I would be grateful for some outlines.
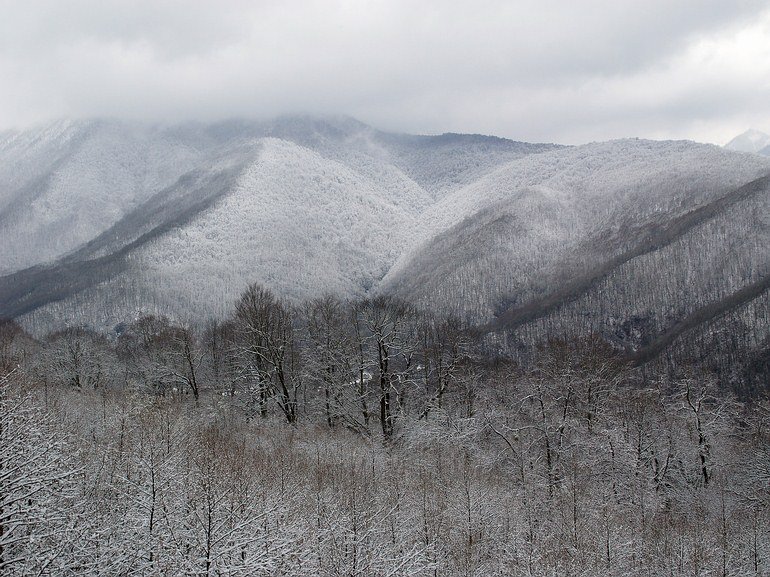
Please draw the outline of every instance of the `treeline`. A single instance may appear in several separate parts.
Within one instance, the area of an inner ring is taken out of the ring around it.
[[[477,378],[478,341],[456,320],[420,313],[401,300],[386,297],[350,302],[327,296],[295,306],[255,283],[243,292],[228,319],[195,326],[177,326],[164,317],[147,316],[116,328],[116,337],[110,338],[92,330],[76,327],[54,332],[35,344],[14,322],[4,324],[5,348],[27,357],[35,378],[41,383],[70,386],[76,389],[117,389],[146,392],[161,396],[191,396],[197,403],[204,394],[227,400],[240,407],[247,417],[281,414],[290,425],[301,420],[323,420],[331,427],[340,426],[369,434],[378,429],[386,438],[393,435],[396,420],[407,415],[427,416],[434,409],[442,409],[445,392],[451,386],[471,385]]]
[[[36,342],[13,323],[0,324],[0,569],[3,575],[289,575],[293,576],[682,575],[767,575],[770,567],[770,402],[759,398],[745,405],[716,387],[709,376],[695,373],[674,381],[633,372],[598,339],[550,343],[540,347],[531,365],[525,367],[487,359],[480,344],[455,321],[426,316],[391,298],[348,303],[328,297],[293,307],[257,284],[243,292],[230,318],[196,329],[149,316],[122,327],[114,340],[82,329],[62,331]]]

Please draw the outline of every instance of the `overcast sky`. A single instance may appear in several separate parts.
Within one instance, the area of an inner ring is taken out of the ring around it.
[[[415,133],[466,132],[494,134],[520,140],[577,143],[629,136],[690,139],[721,144],[750,127],[770,132],[770,0],[473,0],[302,1],[86,0],[0,1],[0,128],[19,127],[53,118],[105,116],[159,121],[210,120],[241,116],[263,118],[289,113],[346,114],[382,129]]]

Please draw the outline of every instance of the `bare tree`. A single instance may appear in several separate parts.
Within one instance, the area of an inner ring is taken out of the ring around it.
[[[205,345],[208,360],[209,378],[216,391],[233,397],[239,392],[239,384],[242,380],[238,367],[238,330],[235,322],[231,320],[219,321],[213,320],[208,323],[204,332],[203,341]]]
[[[67,529],[76,510],[71,482],[76,470],[68,461],[68,451],[50,419],[35,403],[33,396],[16,383],[12,373],[0,378],[0,574],[12,576],[56,573],[66,562],[64,555],[70,539],[76,539],[76,532]]]
[[[294,313],[290,306],[276,297],[271,291],[256,283],[249,286],[242,294],[236,306],[235,316],[241,336],[241,350],[247,372],[256,380],[259,410],[264,417],[267,413],[267,400],[273,398],[289,423],[295,423],[298,417],[298,394],[302,385],[301,374],[299,370],[299,357],[294,336]]]
[[[419,319],[418,332],[420,356],[418,370],[422,378],[426,399],[420,417],[427,417],[432,409],[444,409],[444,396],[462,371],[462,365],[469,363],[472,338],[463,328],[460,321],[455,317],[439,318],[430,314],[422,314]]]
[[[416,344],[414,336],[414,310],[407,304],[397,299],[389,297],[379,297],[362,302],[357,309],[367,333],[367,337],[374,354],[374,368],[377,374],[381,428],[385,438],[392,437],[394,430],[394,399],[404,410],[407,388],[411,382]]]
[[[192,329],[187,327],[175,326],[166,317],[145,316],[130,325],[120,336],[118,342],[118,354],[132,366],[134,374],[150,388],[161,394],[166,394],[167,390],[189,393],[198,401],[201,392],[200,371],[205,353],[199,345]]]
[[[77,327],[54,332],[45,339],[44,353],[38,366],[38,372],[48,382],[70,385],[77,389],[95,389],[103,387],[114,380],[114,352],[104,336],[88,329]]]
[[[17,367],[22,362],[24,355],[24,350],[23,341],[29,341],[30,339],[17,322],[12,320],[0,319],[0,377],[8,374]]]
[[[347,410],[346,403],[354,377],[354,356],[352,332],[347,322],[346,304],[332,296],[328,295],[305,303],[303,310],[307,334],[306,353],[304,366],[309,380],[323,395],[323,410],[328,427],[334,427],[340,419],[349,419],[350,415]]]

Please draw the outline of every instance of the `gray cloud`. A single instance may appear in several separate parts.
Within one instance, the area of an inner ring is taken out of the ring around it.
[[[770,130],[770,2],[766,0],[692,0],[478,1],[473,3],[431,0],[259,2],[240,0],[227,2],[127,0],[0,2],[0,80],[0,128],[57,117],[114,116],[154,120],[215,119],[237,116],[265,117],[294,112],[350,114],[383,128],[413,132],[467,131],[492,133],[520,139],[571,142],[627,136],[682,137],[722,142],[751,123]]]

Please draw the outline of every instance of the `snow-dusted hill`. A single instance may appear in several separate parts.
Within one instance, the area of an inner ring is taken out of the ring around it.
[[[75,123],[55,123],[37,131],[7,136],[0,145],[0,235],[5,240],[0,246],[0,271],[9,272],[60,257],[102,232],[161,189],[171,184],[182,174],[192,169],[207,152],[193,134],[173,133],[160,129],[106,121],[90,121]]]
[[[185,227],[172,230],[132,254],[130,269],[124,275],[141,278],[157,301],[162,301],[168,287],[181,297],[168,302],[170,309],[184,302],[179,312],[192,312],[209,306],[213,296],[225,306],[230,306],[249,279],[258,279],[280,293],[298,300],[328,293],[359,297],[375,285],[414,237],[416,217],[431,203],[431,197],[420,187],[397,171],[383,171],[374,179],[336,161],[331,161],[308,149],[283,140],[268,138],[260,141],[261,151],[257,159],[245,168],[230,193],[212,208],[202,213]]]
[[[594,333],[624,349],[633,362],[651,362],[664,350],[674,355],[667,362],[691,361],[717,370],[727,382],[741,383],[742,363],[754,362],[723,355],[720,342],[727,337],[732,351],[744,351],[748,358],[763,358],[770,353],[770,220],[770,159],[687,142],[654,142],[625,140],[559,150],[511,162],[430,207],[420,218],[421,240],[393,266],[378,289],[440,312],[455,314],[495,334],[510,352],[525,354],[545,338],[574,338]]]
[[[419,220],[420,241],[397,261],[383,281],[381,291],[394,292],[417,303],[442,302],[455,314],[469,314],[480,321],[489,319],[503,306],[514,302],[523,303],[548,291],[553,286],[622,252],[648,224],[666,222],[692,210],[738,186],[770,172],[770,161],[757,156],[735,154],[714,146],[683,142],[660,142],[637,140],[624,140],[563,149],[519,159],[509,163],[463,189],[456,191],[429,208]]]
[[[33,133],[6,135],[8,165],[21,159],[37,171],[32,178],[17,169],[7,181],[15,200],[0,211],[4,236],[10,240],[0,253],[1,270],[19,272],[0,281],[5,287],[4,313],[16,315],[56,302],[45,310],[102,299],[100,325],[147,305],[172,314],[222,313],[245,285],[257,279],[296,300],[330,291],[352,297],[370,291],[418,235],[416,220],[433,202],[511,160],[558,147],[551,145],[532,145],[492,137],[455,135],[424,137],[383,133],[349,118],[287,117],[268,122],[233,121],[216,124],[161,127],[105,121],[55,124]],[[25,158],[22,142],[41,142],[40,148],[54,149],[61,160],[41,167],[41,159],[53,156],[50,152]],[[80,318],[88,312],[78,304],[68,318]],[[18,270],[39,263],[45,269],[23,272]]]
[[[636,350],[665,340],[675,326],[696,327],[743,307],[770,318],[761,296],[768,271],[766,215],[770,159],[698,143],[624,140],[573,147],[529,144],[476,135],[411,136],[384,133],[349,118],[287,117],[268,122],[239,121],[164,127],[110,122],[54,123],[40,130],[0,135],[0,269],[12,273],[0,277],[0,316],[18,316],[38,333],[61,324],[89,324],[105,329],[145,313],[162,313],[191,323],[226,314],[245,285],[256,280],[296,302],[328,292],[350,298],[385,293],[398,295],[422,307],[455,314],[505,336],[516,347],[556,334],[598,332]],[[747,330],[754,340],[770,323],[757,322]]]
[[[725,149],[741,152],[758,153],[766,156],[770,156],[770,135],[755,129],[750,129],[745,132],[737,136],[725,145]]]
[[[166,127],[113,121],[56,122],[28,132],[8,132],[0,134],[0,236],[5,240],[0,246],[0,273],[7,273],[40,263],[51,262],[96,237],[140,205],[190,171],[203,168],[213,159],[235,153],[246,144],[267,137],[274,137],[316,152],[325,159],[341,163],[370,181],[415,180],[425,189],[436,195],[453,183],[471,179],[505,161],[547,147],[485,137],[471,137],[475,145],[424,146],[424,138],[384,134],[351,119],[317,119],[305,117],[288,117],[269,122],[232,121],[211,125],[192,124]],[[414,168],[409,162],[419,157],[419,168]],[[417,147],[421,153],[409,153]]]

